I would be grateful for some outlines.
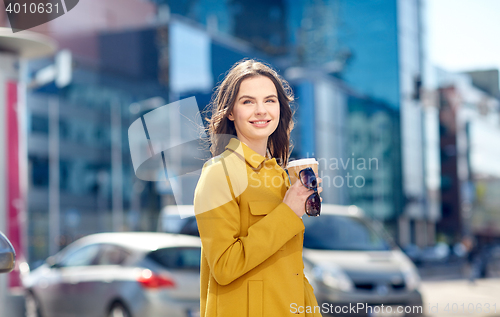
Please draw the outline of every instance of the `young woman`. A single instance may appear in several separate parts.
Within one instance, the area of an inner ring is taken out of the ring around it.
[[[194,206],[202,244],[201,283],[201,317],[308,316],[321,316],[311,285],[304,276],[302,254],[304,226],[301,217],[305,214],[305,200],[313,191],[296,182],[292,187],[283,168],[288,163],[290,134],[293,127],[292,114],[289,104],[293,99],[289,86],[275,71],[262,63],[252,60],[244,60],[234,65],[216,91],[212,100],[213,112],[209,125],[212,159],[205,164],[195,192]]]

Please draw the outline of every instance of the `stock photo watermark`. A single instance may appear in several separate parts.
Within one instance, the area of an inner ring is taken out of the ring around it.
[[[379,170],[379,159],[375,157],[368,158],[360,157],[356,157],[355,153],[351,153],[351,157],[343,158],[331,157],[333,158],[317,158],[319,173],[319,177],[322,178],[322,187],[331,187],[340,188],[345,186],[349,188],[363,188],[366,184],[366,178],[362,174],[366,171]],[[338,173],[338,175],[332,176],[330,172]]]
[[[419,305],[400,305],[396,306],[392,305],[371,305],[367,303],[351,303],[344,305],[340,305],[329,303],[324,303],[320,306],[300,306],[295,303],[290,303],[290,312],[295,314],[302,313],[312,313],[335,314],[365,314],[369,316],[377,315],[382,316],[403,316],[406,314],[422,314],[423,310],[423,306]]]
[[[245,160],[245,152],[241,143],[235,142],[229,154],[213,158],[207,157],[207,147],[202,144],[208,138],[203,128],[202,118],[195,97],[190,97],[157,108],[139,116],[129,127],[128,134],[132,161],[135,173],[138,178],[145,181],[164,182],[170,188],[177,204],[192,204],[192,201],[186,203],[188,197],[183,197],[183,183],[197,183],[204,167],[210,171],[205,183],[213,191],[206,191],[206,197],[200,197],[203,201],[196,213],[208,211],[223,205],[241,194],[249,187],[282,187],[287,178],[286,173],[266,173],[266,169],[275,169],[275,164],[263,164],[257,169],[259,174],[249,172]],[[375,157],[357,157],[355,152],[349,157],[316,158],[318,175],[322,180],[321,187],[334,187],[363,188],[367,183],[366,174],[379,169],[379,159]],[[262,157],[256,153],[247,155],[251,161],[262,161]],[[218,135],[218,137],[230,140],[235,135]]]
[[[331,158],[316,158],[318,165],[318,175],[322,180],[321,187],[329,188],[330,187],[340,188],[344,186],[350,188],[363,188],[366,184],[366,178],[362,175],[358,175],[366,171],[379,170],[379,158],[367,158],[355,157],[353,152],[351,157],[343,158],[339,158],[335,157]],[[278,176],[269,177],[268,175],[258,176],[252,173],[249,178],[253,181],[250,186],[255,187],[265,186],[266,187],[279,187],[283,186],[284,180],[282,177]],[[273,167],[263,166],[264,169],[274,168]],[[308,154],[306,158],[310,158]]]
[[[4,0],[5,8],[13,33],[33,28],[43,24],[44,24],[61,16],[67,13],[74,8],[79,2],[79,0]]]
[[[403,316],[407,314],[418,315],[424,314],[427,315],[433,315],[437,314],[444,315],[462,315],[493,314],[497,314],[497,303],[479,302],[471,303],[456,302],[452,303],[429,303],[426,305],[393,305],[387,304],[375,305],[367,303],[350,303],[345,305],[341,305],[330,303],[324,303],[320,306],[301,306],[296,303],[290,303],[290,312],[295,314],[302,313],[343,314],[365,314],[369,316]]]

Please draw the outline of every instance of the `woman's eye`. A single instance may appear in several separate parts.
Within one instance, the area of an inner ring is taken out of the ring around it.
[[[277,102],[273,99],[270,99],[265,102],[271,102],[272,103]]]
[[[242,104],[248,104],[252,102],[250,100],[246,100],[242,102],[244,103]]]

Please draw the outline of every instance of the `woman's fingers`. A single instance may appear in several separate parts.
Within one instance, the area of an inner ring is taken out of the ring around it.
[[[301,182],[296,182],[290,187],[285,195],[284,202],[300,217],[305,213],[304,204],[305,200],[315,191],[304,186],[303,186]],[[323,191],[322,187],[318,186],[317,191],[319,195]],[[317,177],[317,182],[318,184],[322,182],[321,178]],[[323,199],[320,196],[321,203]]]
[[[318,193],[321,193],[323,190],[323,188],[318,185]],[[317,176],[317,180],[318,184],[322,183],[322,179],[318,177]]]

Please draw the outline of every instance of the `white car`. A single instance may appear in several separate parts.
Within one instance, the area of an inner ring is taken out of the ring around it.
[[[199,316],[199,273],[201,246],[199,238],[185,235],[160,233],[132,232],[122,233],[105,233],[89,235],[76,241],[54,256],[49,258],[44,264],[23,277],[26,305],[27,317],[61,317],[65,316],[80,317],[190,317]]]
[[[305,227],[304,242],[304,251],[305,273],[314,288],[320,307],[324,308],[324,315],[332,314],[336,316],[351,315],[366,315],[417,316],[423,314],[423,305],[422,298],[419,288],[420,278],[416,268],[413,263],[395,244],[383,230],[381,225],[369,220],[363,216],[363,212],[355,206],[343,206],[323,204],[320,217],[303,217]],[[351,308],[356,305],[356,309]]]

